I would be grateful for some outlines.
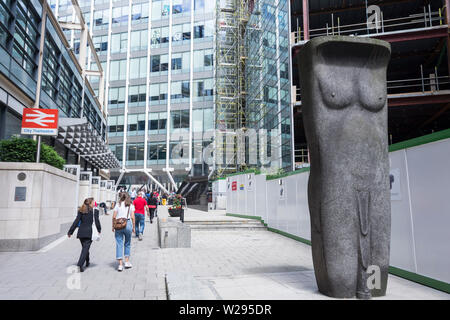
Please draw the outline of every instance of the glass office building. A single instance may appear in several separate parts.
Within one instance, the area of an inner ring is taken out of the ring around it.
[[[139,170],[150,169],[153,176],[168,187],[172,177],[178,185],[188,173],[204,176],[209,174],[212,166],[211,152],[214,148],[215,110],[215,60],[217,3],[211,0],[80,0],[79,5],[92,36],[95,47],[105,71],[105,93],[108,116],[108,134],[110,148],[121,162],[122,168],[130,171],[125,177],[124,184],[145,184],[149,178]],[[275,7],[268,2],[260,5],[267,11],[266,41],[274,41],[276,47],[264,47],[267,55],[263,62],[268,70],[275,64],[277,72],[270,76],[275,79],[258,84],[269,87],[265,107],[271,110],[266,114],[259,114],[260,120],[252,123],[256,128],[267,128],[269,135],[280,138],[279,151],[268,151],[273,160],[269,165],[287,168],[291,165],[290,154],[291,145],[289,95],[289,79],[284,76],[289,74],[288,19],[288,1],[282,1]],[[51,5],[60,22],[69,22],[77,20],[69,0],[51,0]],[[65,35],[78,55],[80,45],[78,30],[66,30]],[[251,119],[258,119],[256,100],[251,100],[252,111],[248,113]],[[96,78],[92,78],[93,87],[97,94],[99,86]],[[95,66],[88,56],[86,63],[92,70]],[[113,178],[119,177],[120,170],[111,172]],[[258,49],[253,46],[248,55]],[[252,82],[255,75],[248,74]]]
[[[293,170],[292,118],[291,97],[291,76],[289,36],[290,35],[289,0],[259,0],[250,6],[251,13],[245,36],[248,58],[246,68],[246,90],[247,94],[246,109],[246,119],[248,128],[254,128],[258,134],[257,155],[257,164],[251,166],[276,169],[282,168],[285,172]]]
[[[166,184],[170,181],[164,170],[169,169],[176,183],[180,183],[190,170],[197,175],[207,175],[209,170],[201,155],[203,150],[211,141],[212,134],[203,134],[209,130],[213,131],[214,82],[213,49],[215,29],[214,14],[215,2],[206,0],[96,0],[92,1],[80,0],[79,4],[93,38],[96,50],[106,74],[105,81],[105,92],[108,114],[108,133],[110,147],[121,163],[123,168],[137,170],[146,167],[152,169],[151,174]],[[52,0],[51,4],[60,21],[73,22],[74,16],[70,0]],[[145,183],[148,178],[140,173],[126,175],[126,184]],[[79,46],[79,33],[68,30],[65,35],[75,48],[75,54]],[[94,90],[98,90],[99,85],[92,78]],[[112,178],[119,176],[119,170],[112,172]],[[87,60],[88,65],[94,62]]]

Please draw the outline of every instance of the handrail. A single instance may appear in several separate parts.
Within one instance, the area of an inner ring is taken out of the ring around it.
[[[424,93],[428,90],[434,92],[438,92],[442,90],[450,90],[450,76],[428,76],[430,77],[425,77],[409,79],[403,79],[391,80],[387,81],[387,86],[388,94],[396,94],[416,92],[420,92]],[[295,93],[295,101],[292,103],[301,102],[301,88],[296,87]],[[412,91],[408,88],[419,88],[419,90]],[[405,89],[400,92],[399,91],[394,89]]]
[[[421,24],[423,28],[430,28],[439,25],[443,25],[443,18],[441,10],[432,12],[428,7],[428,11],[424,6],[424,12],[413,14],[403,17],[388,19],[384,19],[382,14],[380,22],[378,20],[379,26],[373,33],[368,28],[366,22],[357,23],[345,25],[340,25],[340,18],[337,16],[337,25],[334,24],[335,19],[332,13],[333,24],[330,27],[327,22],[326,27],[314,29],[310,29],[310,38],[324,35],[337,34],[337,35],[361,32],[361,31],[368,32],[368,34],[376,34],[379,35],[389,31],[385,29],[391,29],[391,31],[398,31],[393,29],[403,28],[400,30],[407,30],[409,25],[410,26]],[[294,43],[298,43],[304,39],[304,32],[299,25],[297,30],[293,31],[294,39]],[[380,28],[382,32],[378,32]]]

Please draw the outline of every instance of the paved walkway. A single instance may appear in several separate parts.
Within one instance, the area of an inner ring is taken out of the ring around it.
[[[115,243],[111,227],[111,216],[101,216],[103,230],[101,241],[93,243],[91,250],[91,265],[80,275],[80,289],[68,289],[76,283],[73,273],[67,273],[71,266],[76,263],[81,247],[78,240],[73,237],[63,241],[47,251],[15,253],[0,253],[0,299],[166,299],[168,294],[170,299],[250,299],[254,300],[267,299],[328,299],[317,291],[313,269],[310,246],[271,232],[263,230],[249,231],[192,230],[192,248],[158,249],[156,225],[146,222],[145,236],[142,242],[133,237],[131,259],[134,268],[118,273],[115,258]],[[387,296],[381,299],[450,299],[448,294],[390,275]],[[222,218],[223,212],[211,214],[189,209],[185,215],[186,219]],[[167,208],[159,207],[160,218],[167,217]],[[166,278],[168,291],[166,292]]]
[[[157,262],[159,249],[157,240],[156,223],[151,224],[146,222],[143,241],[138,241],[134,236],[132,240],[130,261],[134,267],[118,273],[115,257],[115,241],[111,226],[113,217],[103,215],[101,218],[102,232],[100,241],[92,243],[90,252],[91,264],[83,273],[71,274],[71,270],[77,262],[81,248],[80,242],[76,237],[76,231],[70,239],[66,237],[61,243],[45,252],[44,248],[40,252],[0,253],[0,299],[147,299],[154,300],[167,299],[164,274]],[[77,290],[77,278],[79,274],[80,286]]]
[[[164,249],[159,252],[161,263],[167,278],[169,299],[221,299],[242,300],[246,299],[257,300],[275,300],[330,299],[318,292],[315,280],[310,246],[269,231],[246,231],[192,230],[192,248],[180,248]],[[387,295],[378,299],[450,299],[450,295],[389,274]],[[209,214],[198,211],[190,210],[185,215],[185,221],[203,220]],[[212,220],[219,218],[224,212],[217,211],[211,216]]]

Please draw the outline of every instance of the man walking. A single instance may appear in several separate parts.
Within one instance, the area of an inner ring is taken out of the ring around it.
[[[143,197],[143,192],[139,192],[136,199],[132,202],[135,208],[135,228],[136,236],[139,238],[140,242],[143,238],[143,233],[145,225],[145,216],[148,206],[147,207],[147,202]]]

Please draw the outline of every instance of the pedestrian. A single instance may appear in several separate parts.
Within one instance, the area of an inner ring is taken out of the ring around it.
[[[157,209],[158,202],[157,198],[153,195],[152,194],[148,200],[147,205],[148,203],[149,213],[150,222],[151,224],[154,217],[155,213]]]
[[[134,187],[131,193],[131,200],[134,201],[137,195],[136,190]]]
[[[135,210],[130,197],[127,193],[121,193],[119,203],[115,207],[113,213],[113,224],[112,231],[115,232],[116,246],[116,258],[119,262],[118,271],[122,272],[125,265],[125,268],[131,268],[132,266],[129,260],[130,256],[131,248],[131,237],[135,230],[135,219],[134,210]],[[123,225],[119,228],[119,224]],[[125,264],[123,262],[125,256]]]
[[[147,201],[143,198],[143,191],[139,192],[137,197],[133,202],[135,209],[136,232],[136,237],[138,237],[140,241],[143,239],[143,234],[145,226],[145,215],[148,209],[147,205]]]
[[[78,227],[77,237],[80,241],[82,248],[80,256],[77,264],[80,272],[84,271],[83,265],[86,264],[87,268],[90,264],[90,259],[89,250],[92,243],[92,228],[95,219],[95,226],[99,234],[101,233],[101,227],[99,219],[99,211],[94,209],[94,202],[92,198],[89,198],[84,200],[83,204],[79,210],[76,218],[73,223],[68,232],[69,239],[77,227]]]

